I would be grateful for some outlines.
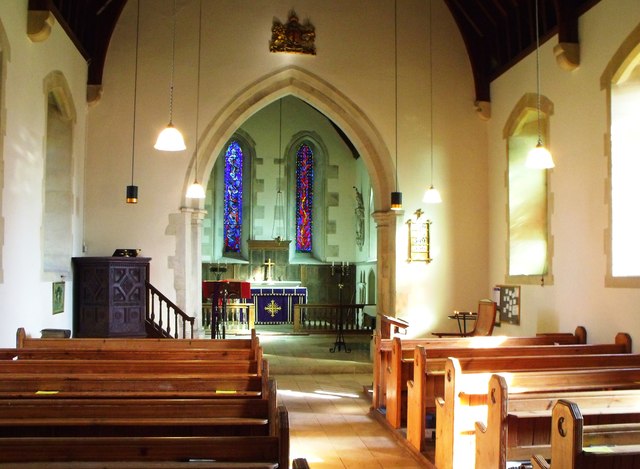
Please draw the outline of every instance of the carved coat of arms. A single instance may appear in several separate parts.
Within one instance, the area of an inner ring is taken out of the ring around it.
[[[283,52],[316,55],[315,44],[315,28],[307,19],[302,25],[294,11],[289,13],[289,19],[287,23],[283,24],[278,20],[274,20],[272,28],[272,37],[270,43],[270,52]]]

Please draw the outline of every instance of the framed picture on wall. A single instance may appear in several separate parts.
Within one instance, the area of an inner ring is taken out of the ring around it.
[[[508,324],[519,325],[520,323],[521,307],[520,286],[510,285],[497,285],[494,289],[494,299],[497,303],[500,316],[500,321]]]
[[[52,313],[56,314],[64,312],[65,283],[63,280],[59,282],[54,282],[52,288]]]

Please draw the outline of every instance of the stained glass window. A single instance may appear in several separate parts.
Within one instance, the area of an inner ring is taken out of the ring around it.
[[[243,188],[243,153],[238,141],[232,141],[225,152],[224,181],[224,251],[239,253],[241,250],[242,204]]]
[[[310,147],[303,143],[299,148],[296,157],[296,251],[301,252],[312,252],[312,217],[313,195],[313,179],[314,175],[313,166],[313,153]]]

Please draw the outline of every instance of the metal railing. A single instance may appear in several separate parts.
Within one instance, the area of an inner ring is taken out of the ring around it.
[[[327,333],[336,332],[341,324],[343,332],[372,332],[375,328],[375,317],[371,317],[363,313],[364,306],[370,306],[367,304],[297,304],[294,307],[294,332],[306,332]]]

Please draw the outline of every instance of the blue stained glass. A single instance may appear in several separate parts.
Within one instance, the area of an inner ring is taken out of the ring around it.
[[[238,141],[232,141],[228,147],[225,155],[224,180],[224,252],[240,252],[241,248],[242,220],[243,170],[243,153]]]
[[[313,153],[310,147],[303,143],[299,148],[296,157],[296,250],[299,252],[312,252],[312,217],[313,195],[313,180],[314,176],[313,165]]]

